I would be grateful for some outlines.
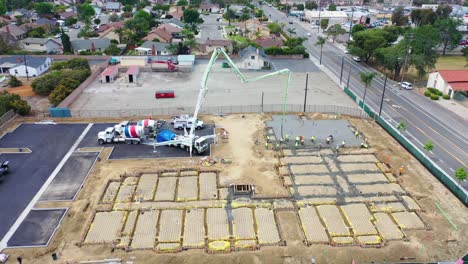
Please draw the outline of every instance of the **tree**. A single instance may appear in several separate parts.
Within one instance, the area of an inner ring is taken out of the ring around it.
[[[403,59],[407,51],[405,47],[401,44],[397,44],[389,47],[375,49],[374,56],[379,64],[383,65],[387,69],[393,72],[393,77],[396,78],[400,75],[400,72],[402,67]]]
[[[2,16],[6,14],[7,10],[7,9],[6,5],[5,0],[0,0],[0,16]]]
[[[194,9],[185,9],[183,13],[183,21],[186,23],[195,24],[202,23],[203,21],[200,17],[198,10]]]
[[[410,15],[412,22],[416,24],[416,26],[426,25],[431,24],[433,24],[437,18],[437,14],[431,9],[414,9],[411,13]]]
[[[432,151],[434,147],[435,146],[431,143],[433,142],[428,141],[427,140],[423,146],[424,150],[426,150],[428,152]]]
[[[85,4],[78,5],[77,8],[78,14],[78,18],[82,21],[89,21],[91,17],[92,17],[95,15],[95,11],[93,7],[89,4],[87,3],[83,3]]]
[[[318,35],[317,42],[315,44],[316,46],[320,46],[320,62],[319,62],[321,66],[322,58],[322,52],[323,46],[326,42],[326,38],[319,36]]]
[[[374,72],[360,72],[359,75],[361,80],[364,84],[365,85],[365,89],[363,97],[363,111],[365,108],[365,101],[368,88],[368,87],[371,83],[373,79],[376,75]]]
[[[72,90],[76,89],[81,83],[77,80],[72,78],[65,78],[61,80],[58,85],[62,85]]]
[[[94,24],[98,25],[102,22],[101,21],[99,18],[95,18],[97,19],[94,19],[93,23],[94,21]]]
[[[361,31],[365,31],[366,29],[366,27],[364,25],[360,24],[356,24],[352,26],[351,33],[354,38],[354,34]]]
[[[303,4],[299,4],[296,6],[297,10],[302,11],[305,9],[305,5]]]
[[[224,19],[228,20],[229,24],[227,25],[231,26],[231,20],[235,19],[236,17],[236,15],[234,11],[229,8],[231,6],[227,5],[227,8],[225,14],[223,16]]]
[[[407,128],[406,124],[402,121],[397,125],[397,129],[400,133],[406,131],[407,129]]]
[[[336,5],[334,4],[330,4],[328,10],[331,11],[336,11],[337,9]]]
[[[115,22],[120,21],[120,18],[116,13],[112,13],[108,18],[109,22]]]
[[[71,18],[67,18],[65,21],[65,25],[69,27],[70,26],[76,24],[78,21],[79,20],[75,17],[69,17]]]
[[[13,45],[9,43],[2,38],[0,36],[0,54],[8,54],[14,50],[17,48]]]
[[[424,77],[428,72],[435,68],[435,64],[437,60],[437,56],[436,49],[439,45],[440,41],[440,35],[438,31],[433,27],[429,25],[425,25],[408,31],[405,35],[405,39],[404,39],[398,44],[406,46],[404,47],[411,47],[411,52],[408,60],[410,65],[415,67],[420,78]]]
[[[403,26],[408,24],[408,18],[409,17],[405,16],[403,7],[399,7],[393,12],[391,20],[393,25],[399,26]]]
[[[122,9],[122,11],[128,14],[129,14],[133,11],[133,7],[130,5],[125,5]]]
[[[327,30],[329,23],[329,19],[322,19],[320,22],[320,26],[323,31],[325,31],[326,28]]]
[[[193,38],[191,39],[185,40],[183,45],[187,47],[191,50],[199,50],[199,45],[196,40],[197,39]]]
[[[459,182],[464,181],[467,177],[467,171],[462,167],[458,168],[455,172],[455,177]]]
[[[327,32],[327,35],[331,37],[334,43],[336,39],[338,36],[346,33],[346,30],[342,28],[343,27],[339,24],[335,24],[331,26],[330,27]]]
[[[20,115],[26,115],[30,113],[31,109],[31,108],[26,101],[22,99],[19,95],[15,94],[11,94],[6,91],[3,91],[0,95],[0,114],[2,115],[6,112],[12,109],[17,113]]]
[[[452,7],[450,5],[446,4],[442,4],[438,6],[435,13],[436,13],[439,19],[445,19],[449,18],[449,16],[452,11]]]
[[[22,82],[14,76],[12,76],[14,75],[10,76],[10,81],[9,79],[8,85],[11,87],[17,87],[22,86]]]
[[[36,94],[45,96],[50,94],[51,91],[56,87],[60,80],[60,73],[56,71],[51,73],[35,79],[31,82],[32,89]]]
[[[66,53],[71,53],[72,51],[71,43],[70,38],[62,29],[61,38],[63,48],[63,52]]]
[[[285,41],[285,46],[292,49],[303,45],[301,44],[307,39],[300,37],[296,38],[290,38]]]
[[[173,43],[169,44],[166,48],[171,54],[176,55],[183,55],[188,54],[190,53],[190,49],[181,42],[177,43]]]
[[[49,98],[49,102],[54,106],[56,106],[60,104],[72,91],[73,90],[69,88],[62,85],[59,85],[50,93]]]
[[[250,19],[250,15],[247,13],[241,13],[243,14],[239,17],[239,21],[245,21],[249,19]]]
[[[296,34],[296,29],[294,28],[288,28],[287,31],[290,35],[290,36]]]
[[[350,50],[353,55],[356,55],[364,58],[367,63],[371,57],[372,58],[375,50],[379,48],[386,47],[387,45],[387,41],[384,36],[383,30],[377,29],[371,29],[373,30],[359,31],[353,35],[353,41],[350,46]]]
[[[269,23],[267,27],[269,28],[270,32],[278,36],[281,32],[282,31],[281,27],[278,23],[274,22],[270,23]]]
[[[34,8],[35,10],[40,16],[51,15],[53,14],[53,10],[54,8],[52,4],[47,2],[39,2],[34,4]]]
[[[316,10],[318,7],[317,3],[314,1],[309,1],[305,2],[305,9],[311,10],[315,10],[314,9]]]
[[[44,37],[46,33],[45,29],[42,27],[36,27],[38,28],[34,28],[28,31],[27,34],[28,37],[37,38],[44,38]]]
[[[261,9],[256,9],[255,13],[255,17],[260,18],[264,16],[264,11]]]
[[[121,49],[116,46],[118,45],[112,44],[111,44],[105,49],[104,53],[107,55],[111,55],[113,56],[120,55],[121,51]]]
[[[188,5],[188,1],[186,0],[178,0],[176,5],[179,6],[187,6]]]
[[[447,49],[450,50],[457,48],[459,43],[462,38],[462,34],[457,30],[457,26],[461,25],[461,21],[457,19],[457,20],[450,18],[444,19],[439,19],[434,23],[435,28],[439,31],[441,44],[443,50],[442,54],[445,55]]]

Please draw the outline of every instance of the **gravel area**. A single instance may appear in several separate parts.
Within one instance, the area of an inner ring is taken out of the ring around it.
[[[188,210],[186,211],[184,227],[183,242],[183,247],[202,247],[205,243],[205,230],[204,221],[205,209],[194,209],[192,210]]]
[[[258,227],[257,234],[259,244],[272,244],[280,242],[280,238],[275,219],[272,210],[265,208],[256,208],[255,211],[255,216],[257,224],[257,229]]]
[[[376,220],[375,224],[381,236],[386,240],[398,240],[403,238],[403,234],[400,230],[391,219],[391,217],[386,213],[375,213],[374,216]]]
[[[216,175],[215,173],[200,173],[199,177],[200,197],[201,200],[208,200],[217,199],[218,197]]]
[[[177,197],[177,201],[184,201],[197,200],[198,198],[198,177],[180,177],[178,183]]]
[[[353,233],[357,235],[376,235],[377,231],[371,221],[373,218],[365,204],[350,204],[348,205],[341,206],[342,211],[343,211],[345,216],[353,229]]]
[[[143,201],[148,201],[153,200],[154,195],[158,178],[158,174],[142,174],[140,178],[136,191],[136,193],[135,198],[145,200]]]
[[[229,239],[230,233],[229,235],[228,221],[226,209],[222,208],[207,208],[207,214],[206,219],[208,231],[208,239],[213,240],[224,240]]]
[[[176,242],[180,241],[182,228],[182,210],[163,210],[161,212],[159,224],[159,232],[158,241],[165,243],[172,242]]]
[[[175,177],[160,177],[159,180],[158,185],[155,196],[155,201],[161,201],[174,200],[177,178]]]
[[[238,208],[232,210],[233,218],[233,234],[235,239],[255,239],[254,221],[253,217],[253,213],[252,209],[243,207],[245,208]]]
[[[328,229],[329,234],[332,236],[346,236],[350,235],[349,229],[348,228],[345,224],[337,207],[333,205],[321,205],[317,207],[320,216]]]
[[[150,211],[144,211],[140,212],[131,245],[132,248],[137,249],[150,249],[154,248],[157,231],[157,227],[156,227],[159,214],[159,211],[155,210]]]
[[[306,238],[309,243],[328,243],[329,239],[324,227],[322,225],[316,211],[315,207],[310,207],[300,208],[298,212],[299,214],[302,225],[302,228],[305,234]]]
[[[122,227],[122,223],[124,212],[122,211],[113,211],[111,212],[97,212],[86,237],[85,243],[107,243],[112,242],[118,238]]]

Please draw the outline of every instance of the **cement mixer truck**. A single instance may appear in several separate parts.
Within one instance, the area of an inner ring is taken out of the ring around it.
[[[145,137],[144,128],[140,126],[134,125],[124,126],[121,132],[117,130],[115,126],[113,127],[109,127],[104,131],[98,132],[98,143],[101,145],[108,143],[120,143],[135,144],[139,144]]]

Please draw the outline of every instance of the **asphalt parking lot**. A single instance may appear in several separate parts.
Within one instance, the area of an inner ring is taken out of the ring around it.
[[[97,152],[77,152],[75,151],[68,159],[64,165],[51,183],[41,197],[39,201],[59,201],[74,200],[75,197],[92,167],[99,153]]]
[[[189,153],[181,149],[174,147],[161,146],[156,148],[155,153],[153,146],[143,144],[131,145],[123,143],[110,143],[103,146],[108,147],[114,147],[109,159],[125,159],[148,158],[159,158],[182,157],[188,157]],[[115,125],[115,123],[100,123],[98,124],[94,124],[80,143],[78,148],[91,147],[101,147],[97,141],[97,135],[99,131],[103,131],[108,127]],[[214,125],[206,123],[203,129],[194,131],[196,135],[201,136],[212,135],[214,132]],[[168,129],[177,134],[184,134],[183,130],[174,130],[170,125],[170,123],[166,123],[162,129]],[[211,153],[207,152],[199,156],[209,155]]]
[[[18,217],[30,202],[78,138],[85,128],[87,124],[64,124],[50,125],[22,124],[14,132],[5,134],[0,140],[0,148],[12,148],[21,147],[28,148],[33,152],[28,154],[4,154],[0,155],[0,160],[10,160],[10,172],[5,179],[0,185],[0,218],[3,222],[0,226],[0,239],[4,236],[11,227]]]
[[[43,246],[47,246],[54,233],[61,221],[63,217],[66,212],[66,209],[32,209],[28,215],[11,238],[8,243],[8,247],[20,247]]]

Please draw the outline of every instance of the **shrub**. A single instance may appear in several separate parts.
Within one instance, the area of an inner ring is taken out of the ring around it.
[[[431,94],[430,98],[433,100],[439,100],[439,95],[435,94]]]
[[[13,87],[17,87],[22,85],[22,82],[14,76],[10,76],[10,78],[9,83],[8,81],[9,86]]]
[[[424,93],[424,94],[426,97],[430,97],[432,93],[430,92],[432,91],[426,90]]]
[[[444,98],[442,99],[449,100],[450,98],[451,97],[447,94],[444,94],[442,97]]]
[[[49,98],[50,103],[54,106],[56,106],[66,98],[72,91],[73,90],[69,88],[62,85],[59,85],[50,93]]]
[[[39,95],[45,95],[43,96],[49,95],[52,90],[56,87],[61,79],[60,72],[58,71],[54,71],[50,73],[41,77],[37,78],[33,81],[31,85],[34,92]]]
[[[11,109],[12,109],[17,113],[21,115],[26,115],[30,113],[31,109],[31,108],[26,101],[22,99],[19,95],[15,94],[11,94],[6,91],[0,93],[0,114],[2,115]]]
[[[437,92],[438,90],[432,87],[428,87],[427,90],[428,90],[432,93],[437,94]]]
[[[437,90],[436,90],[435,94],[437,94],[439,96],[443,96],[443,93],[441,91]]]

